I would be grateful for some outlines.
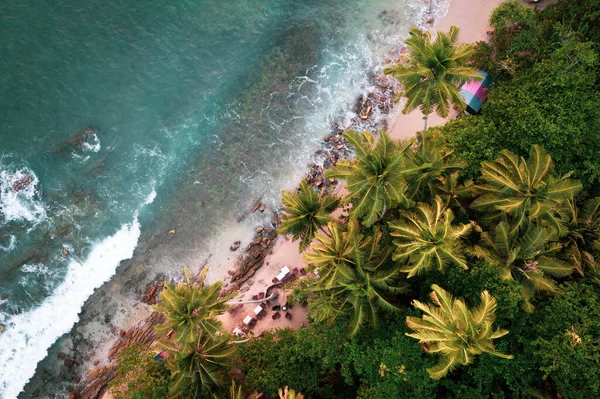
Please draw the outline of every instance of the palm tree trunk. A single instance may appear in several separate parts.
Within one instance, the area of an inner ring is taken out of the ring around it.
[[[424,130],[427,130],[428,118],[429,114],[426,114],[424,120],[425,120],[424,125]]]

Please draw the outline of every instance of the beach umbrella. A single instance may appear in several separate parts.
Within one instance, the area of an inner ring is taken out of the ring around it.
[[[461,87],[460,94],[463,98],[467,106],[466,111],[471,114],[478,114],[488,95],[488,91],[491,84],[491,77],[486,72],[479,70],[478,72],[482,74],[483,78],[481,79],[472,79],[468,81]]]

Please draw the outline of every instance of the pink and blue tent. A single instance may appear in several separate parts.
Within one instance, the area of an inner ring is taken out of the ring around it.
[[[471,114],[478,114],[488,95],[488,90],[491,84],[491,77],[485,72],[478,70],[484,77],[480,80],[470,80],[461,87],[460,93],[464,100],[467,106],[467,112]]]

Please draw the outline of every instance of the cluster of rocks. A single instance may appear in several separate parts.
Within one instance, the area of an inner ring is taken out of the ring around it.
[[[149,305],[154,305],[158,302],[159,294],[165,284],[161,281],[151,283],[142,295],[140,300],[145,303]]]
[[[273,220],[268,227],[262,226],[256,228],[255,235],[253,240],[238,257],[237,261],[233,269],[228,272],[231,277],[230,282],[226,285],[222,291],[222,296],[238,290],[242,284],[255,274],[255,273],[264,263],[265,257],[272,253],[272,249],[277,239],[277,234],[276,229],[279,224],[279,214],[274,213]],[[237,250],[240,245],[240,241],[235,241],[230,249]]]
[[[31,184],[32,180],[30,176],[24,176],[23,178],[19,179],[12,184],[12,190],[15,192],[19,192],[23,190],[29,186]]]

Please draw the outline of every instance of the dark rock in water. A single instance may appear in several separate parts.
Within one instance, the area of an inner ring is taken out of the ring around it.
[[[22,191],[30,185],[32,181],[31,177],[27,176],[26,176],[22,178],[13,183],[12,187],[13,191],[18,192]]]
[[[241,244],[241,242],[239,241],[235,241],[230,247],[230,251],[234,251],[238,250]]]
[[[0,324],[0,331],[1,333],[4,329],[4,326]]]
[[[4,295],[0,296],[0,300],[6,300],[8,299],[8,295],[6,294],[2,294]]]
[[[75,361],[72,359],[66,359],[65,358],[64,363],[65,366],[70,368],[71,367],[75,364]]]
[[[104,322],[107,324],[110,323],[110,322],[112,318],[113,317],[109,314],[106,314],[104,318]]]
[[[77,132],[72,136],[68,139],[60,143],[55,147],[51,151],[52,154],[58,157],[63,157],[68,156],[73,149],[80,147],[89,140],[92,136],[96,134],[96,130],[88,127],[81,130]]]
[[[57,358],[60,359],[65,359],[66,355],[65,353],[61,352],[60,351],[57,355]]]

